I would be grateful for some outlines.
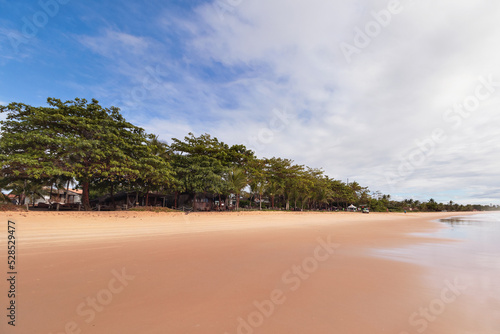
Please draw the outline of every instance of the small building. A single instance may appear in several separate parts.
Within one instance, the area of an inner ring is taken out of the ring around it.
[[[67,188],[69,189],[62,189],[61,192],[62,192],[59,197],[60,199],[59,203],[60,202],[62,202],[66,204],[76,204],[81,203],[82,198],[83,190],[79,189],[71,189]]]
[[[168,199],[167,195],[161,193],[149,192],[150,193],[132,191],[128,192],[123,192],[114,193],[112,197],[110,193],[90,201],[92,207],[101,207],[114,210],[114,206],[117,208],[122,208],[126,209],[137,206],[145,206],[147,202],[148,206],[165,207]]]
[[[7,195],[7,196],[11,202],[11,203],[16,205],[19,204],[20,197],[17,195],[11,193]]]
[[[80,189],[73,189],[67,188],[57,189],[53,188],[51,191],[50,187],[45,187],[44,189],[48,195],[43,196],[43,198],[39,198],[35,199],[35,205],[42,204],[81,204],[83,191]]]

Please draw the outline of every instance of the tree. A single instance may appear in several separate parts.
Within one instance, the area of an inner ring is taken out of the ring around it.
[[[270,198],[271,204],[271,208],[275,209],[275,200],[276,196],[280,194],[282,190],[281,186],[280,185],[277,180],[271,180],[267,183],[266,192]]]
[[[50,126],[51,120],[43,108],[36,108],[20,103],[12,103],[5,107],[0,105],[0,112],[7,113],[6,120],[0,122],[2,133],[0,140],[0,172],[4,183],[13,184],[18,181],[22,184],[29,180],[47,180],[56,178],[60,176],[73,176],[65,167],[61,151],[66,143],[55,129]]]
[[[344,208],[356,201],[355,193],[353,192],[351,187],[343,182],[339,180],[331,180],[330,185],[332,192],[332,198],[337,204],[339,207],[341,203]]]
[[[246,175],[244,170],[238,167],[232,167],[229,171],[227,178],[228,189],[236,195],[236,210],[239,210],[240,195],[242,190],[248,185],[248,179]]]
[[[264,169],[267,175],[267,192],[271,200],[271,205],[273,209],[275,206],[275,200],[276,196],[285,195],[286,209],[288,209],[289,205],[290,183],[287,189],[287,183],[288,179],[292,176],[294,168],[292,165],[293,161],[289,159],[275,158],[274,156],[273,158],[265,159],[265,164]]]
[[[38,181],[26,180],[17,180],[7,184],[0,187],[10,191],[10,193],[14,194],[19,196],[20,202],[19,204],[23,205],[27,205],[31,203],[34,206],[36,199],[43,198],[48,194],[42,182]]]
[[[148,173],[162,172],[168,174],[168,164],[152,155],[147,143],[147,137],[144,130],[127,122],[115,107],[104,108],[94,99],[89,103],[84,99],[63,102],[54,98],[47,98],[48,107],[34,107],[20,103],[12,103],[5,107],[1,107],[1,112],[7,112],[7,119],[1,123],[3,134],[0,143],[0,163],[2,176],[11,180],[20,179],[50,180],[62,176],[76,179],[83,191],[82,200],[85,209],[90,209],[89,192],[90,184],[112,184],[122,182],[133,182]]]
[[[250,186],[251,190],[254,194],[258,195],[259,201],[259,210],[262,210],[262,198],[267,189],[268,182],[267,181],[267,174],[265,170],[265,160],[261,159],[253,159],[249,164],[249,170]]]
[[[295,185],[292,194],[295,200],[294,205],[295,209],[297,206],[297,200],[300,200],[301,206],[301,210],[303,210],[306,203],[311,199],[312,195],[312,190],[314,186],[314,183],[311,176],[307,171],[303,171],[299,176],[299,177],[294,180]]]
[[[428,201],[427,205],[427,209],[431,211],[438,211],[438,203],[432,198]]]
[[[223,163],[224,157],[226,157],[228,146],[207,134],[196,137],[191,132],[183,141],[173,138],[170,147],[171,160],[179,190],[187,192],[193,196],[193,209],[195,209],[196,197],[198,193],[221,193],[224,189],[223,175],[227,172],[228,168]]]
[[[324,174],[322,170],[316,169],[310,169],[310,172],[313,178],[313,190],[314,188],[313,195],[314,193],[313,199],[316,203],[316,208],[322,209],[330,203],[334,198],[334,194],[332,190],[329,186],[329,179]]]
[[[150,152],[151,153],[136,157],[140,164],[142,172],[133,184],[136,188],[138,187],[145,188],[146,192],[146,201],[145,205],[149,206],[149,192],[153,190],[167,189],[173,182],[173,177],[171,167],[169,162],[170,158],[169,150],[167,144],[159,140],[157,135],[147,135],[147,140],[146,145]]]

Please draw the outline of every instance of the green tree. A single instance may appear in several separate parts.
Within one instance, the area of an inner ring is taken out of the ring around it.
[[[148,173],[155,173],[159,170],[168,175],[168,164],[152,155],[147,143],[147,137],[144,130],[127,122],[115,107],[104,108],[94,99],[90,102],[84,99],[63,102],[54,98],[47,98],[48,107],[34,107],[20,103],[12,103],[5,107],[1,107],[1,112],[7,112],[6,120],[0,123],[3,133],[0,143],[0,163],[2,176],[11,180],[20,179],[48,180],[62,176],[76,179],[83,191],[82,200],[85,209],[90,209],[89,194],[90,184],[115,184],[121,182],[133,182]]]
[[[265,160],[261,159],[253,159],[249,164],[249,169],[250,187],[252,192],[258,196],[259,200],[259,210],[262,210],[262,200],[263,196],[267,189],[267,174],[265,170]]]
[[[223,175],[229,170],[223,163],[228,146],[207,134],[196,137],[191,132],[188,136],[182,141],[173,137],[170,147],[171,161],[175,173],[177,188],[181,192],[186,192],[192,195],[193,199],[193,209],[195,209],[197,193],[220,193],[224,191],[224,184]]]
[[[248,185],[248,179],[246,174],[244,170],[238,167],[234,167],[229,170],[227,176],[227,180],[228,188],[230,192],[235,194],[236,198],[236,210],[239,210],[240,195],[242,190]]]
[[[172,185],[174,179],[170,163],[170,157],[168,145],[164,142],[160,141],[156,135],[147,135],[146,147],[150,150],[150,154],[144,154],[137,157],[137,160],[140,164],[141,168],[141,172],[139,176],[132,185],[136,188],[141,188],[145,189],[146,195],[146,201],[145,205],[149,206],[149,192],[168,189],[170,185]]]
[[[8,184],[2,185],[1,188],[8,190],[13,194],[19,196],[20,202],[19,204],[23,205],[27,205],[31,203],[34,207],[35,200],[42,198],[43,199],[48,193],[44,186],[43,182],[39,181],[27,180],[17,180]]]
[[[427,205],[427,209],[430,211],[438,211],[438,203],[432,198],[428,201]]]
[[[276,196],[285,195],[286,207],[287,209],[289,205],[288,201],[289,197],[290,188],[287,189],[287,181],[290,176],[291,178],[292,170],[292,165],[293,161],[288,159],[277,158],[273,157],[274,158],[265,159],[265,164],[264,169],[266,173],[267,178],[267,182],[266,191],[270,198],[271,202],[271,207],[275,209],[275,202]]]

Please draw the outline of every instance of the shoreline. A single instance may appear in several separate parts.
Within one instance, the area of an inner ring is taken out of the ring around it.
[[[61,245],[77,242],[104,242],[109,238],[119,241],[123,238],[136,238],[140,236],[148,238],[175,236],[215,232],[222,232],[243,230],[308,228],[311,224],[324,225],[332,225],[354,224],[370,221],[392,220],[405,219],[410,221],[414,219],[424,219],[429,222],[413,227],[419,229],[425,228],[432,232],[435,228],[439,229],[437,224],[432,228],[433,221],[442,218],[457,216],[453,213],[374,213],[366,214],[346,212],[289,212],[267,211],[237,212],[224,212],[168,213],[118,211],[115,212],[9,212],[5,218],[21,222],[24,226],[18,232],[22,239],[30,242],[24,247],[34,247],[44,245]],[[470,215],[474,212],[467,212],[461,214]],[[306,218],[313,217],[312,223]],[[408,232],[420,232],[418,230]],[[120,228],[116,229],[117,224]]]
[[[431,232],[444,228],[431,220],[456,216],[457,213],[353,213],[263,212],[195,213],[103,212],[98,213],[48,212],[17,212],[4,215],[18,223],[20,271],[19,304],[23,314],[16,329],[32,333],[64,333],[66,326],[87,333],[221,333],[255,332],[264,333],[365,333],[369,331],[398,334],[409,327],[408,316],[418,308],[430,288],[423,283],[426,267],[377,257],[368,252],[373,249],[400,247],[426,242],[446,243],[451,241],[412,235],[416,232]],[[120,290],[115,284],[120,276],[125,285]],[[459,322],[445,326],[455,333]],[[327,244],[340,246],[336,249],[320,247]],[[111,287],[120,292],[109,294]]]

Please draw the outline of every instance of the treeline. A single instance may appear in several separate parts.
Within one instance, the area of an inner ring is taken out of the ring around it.
[[[170,144],[160,141],[156,135],[146,133],[143,129],[126,121],[117,107],[104,108],[95,100],[78,99],[63,102],[59,99],[49,98],[47,107],[35,107],[21,103],[12,103],[7,106],[0,106],[0,111],[6,114],[6,119],[1,121],[0,154],[0,187],[20,196],[22,203],[43,195],[44,188],[65,187],[74,182],[83,191],[82,202],[85,209],[90,209],[90,197],[122,191],[133,191],[145,193],[157,192],[173,194],[177,200],[181,194],[189,194],[195,203],[197,197],[209,194],[224,198],[235,197],[237,209],[241,197],[245,200],[245,206],[289,209],[328,210],[345,208],[350,204],[370,206],[375,211],[414,209],[425,211],[462,210],[474,208],[454,204],[450,207],[433,202],[423,203],[416,201],[392,202],[389,195],[370,194],[369,189],[354,182],[348,184],[330,178],[320,169],[294,164],[292,160],[280,158],[257,158],[254,153],[243,145],[230,146],[207,134],[197,137],[191,133],[182,140],[173,138]]]
[[[386,211],[396,212],[411,211],[433,212],[442,211],[491,211],[500,210],[500,206],[473,205],[469,204],[465,205],[455,203],[451,201],[447,203],[439,203],[432,199],[426,201],[422,201],[410,199],[406,199],[402,201],[391,200],[391,195],[383,195],[379,193],[374,193],[370,201],[370,207],[372,211],[377,211],[381,212]]]

